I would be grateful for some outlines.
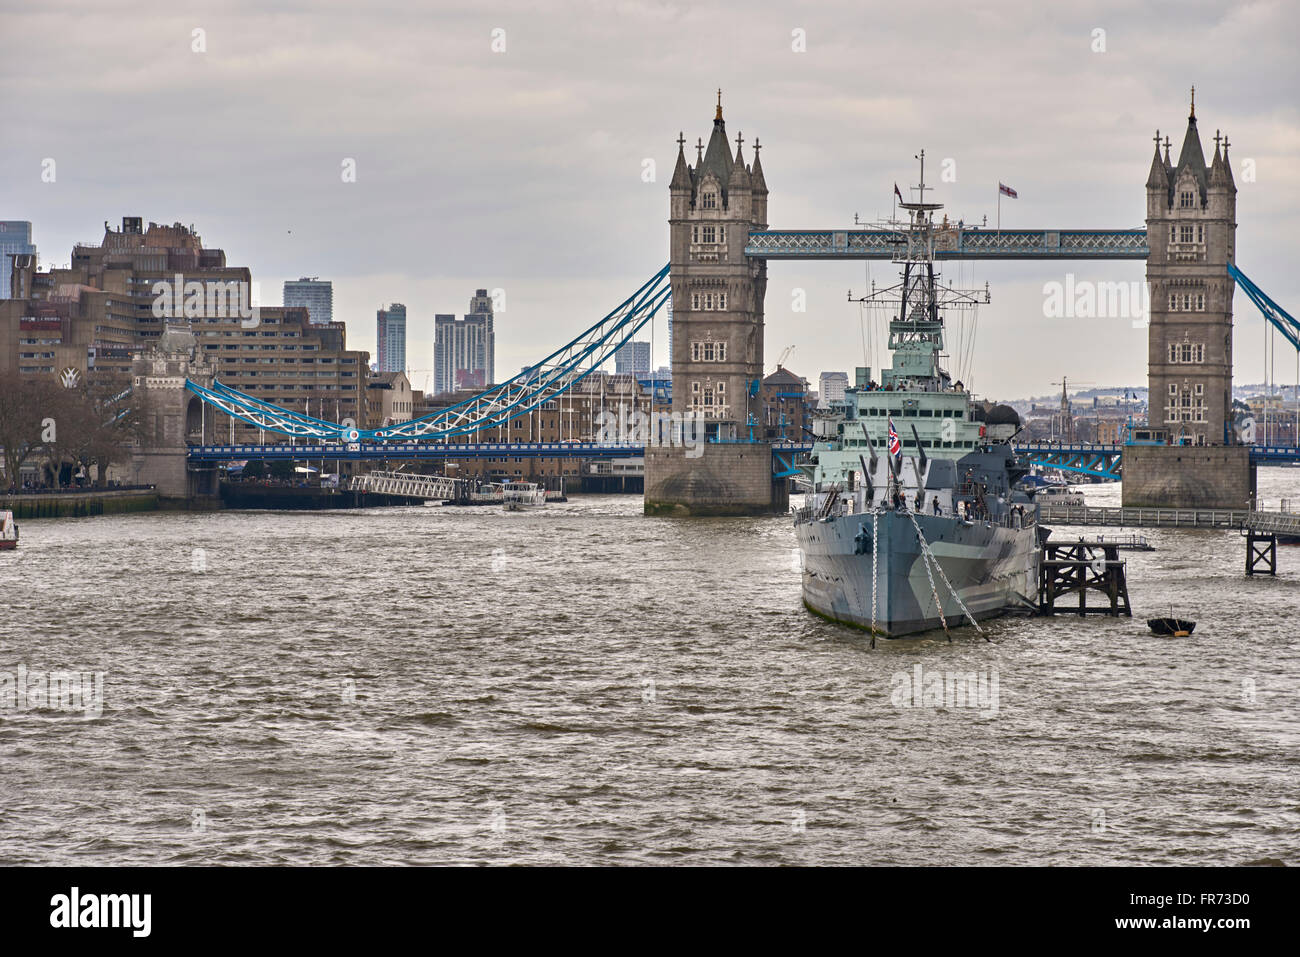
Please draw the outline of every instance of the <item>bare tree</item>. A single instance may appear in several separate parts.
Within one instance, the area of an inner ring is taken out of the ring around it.
[[[141,400],[132,390],[130,376],[102,374],[88,376],[80,398],[81,409],[78,450],[79,460],[89,468],[92,464],[96,470],[95,486],[102,487],[106,484],[108,466],[128,460],[131,445],[139,440],[142,427]]]
[[[57,443],[60,416],[66,411],[66,397],[62,389],[53,378],[13,376],[0,378],[0,445],[4,448],[5,485],[14,488],[20,487],[20,468],[30,457]]]

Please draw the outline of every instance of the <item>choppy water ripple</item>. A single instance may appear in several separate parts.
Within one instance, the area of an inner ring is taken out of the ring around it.
[[[21,549],[0,556],[6,619],[0,642],[0,669],[105,671],[104,711],[96,718],[47,710],[0,711],[0,859],[7,863],[902,863],[907,864],[1296,862],[1300,843],[1300,682],[1300,548],[1281,549],[1279,578],[1244,578],[1244,544],[1236,533],[1146,531],[1159,551],[1128,555],[1134,620],[1006,619],[989,624],[990,644],[966,629],[952,645],[933,637],[880,644],[816,619],[801,608],[791,529],[786,519],[685,521],[642,518],[639,497],[588,497],[535,514],[420,508],[331,514],[165,514],[24,523]],[[998,675],[997,713],[962,707],[897,707],[890,694],[919,663],[926,670]],[[1200,623],[1189,640],[1154,639],[1141,621],[1170,607]],[[1293,471],[1261,472],[1263,497],[1300,496]],[[1119,499],[1114,487],[1088,490],[1098,504]]]

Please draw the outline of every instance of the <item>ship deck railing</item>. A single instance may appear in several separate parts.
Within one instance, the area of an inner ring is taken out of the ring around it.
[[[948,508],[936,513],[930,508],[913,508],[909,507],[907,511],[923,516],[954,518],[972,525],[980,524],[990,527],[1002,527],[1014,529],[1031,527],[1038,523],[1034,508],[1026,508],[1023,517],[1013,510],[997,517],[967,516],[963,510]],[[871,515],[873,510],[856,513],[851,513],[841,500],[827,510],[824,503],[820,509],[807,505],[797,508],[792,506],[790,511],[796,525],[811,522],[818,519],[825,521],[851,514]],[[899,510],[886,506],[878,506],[874,511],[882,514]]]

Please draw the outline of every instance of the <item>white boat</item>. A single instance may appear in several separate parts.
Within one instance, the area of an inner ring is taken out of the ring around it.
[[[1063,505],[1082,506],[1086,504],[1083,494],[1074,488],[1066,485],[1048,485],[1040,488],[1033,493],[1034,501],[1041,505]]]
[[[10,550],[16,548],[19,537],[19,531],[14,519],[12,511],[4,510],[0,512],[0,550]]]
[[[517,511],[539,507],[546,504],[546,490],[537,483],[517,482],[505,482],[502,487],[502,498],[505,511]]]

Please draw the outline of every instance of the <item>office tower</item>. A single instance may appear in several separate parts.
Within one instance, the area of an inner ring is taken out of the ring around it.
[[[322,281],[315,277],[303,277],[296,281],[285,281],[283,287],[283,303],[286,308],[307,307],[311,324],[328,324],[332,319],[332,282]]]
[[[639,341],[629,341],[615,352],[615,370],[617,374],[631,373],[636,374],[642,374],[649,373],[651,364],[650,343]]]
[[[485,334],[484,356],[479,368],[483,371],[484,385],[495,382],[495,343],[493,302],[486,289],[477,289],[475,295],[471,298],[469,313],[465,316],[466,320],[474,319],[478,321],[485,321]]]
[[[12,255],[35,255],[37,251],[31,240],[32,226],[31,221],[0,221],[0,299],[10,298],[10,279],[12,272]]]
[[[377,371],[382,373],[406,371],[406,307],[400,303],[392,303],[388,309],[377,310],[376,336],[377,340]]]
[[[439,314],[435,316],[434,392],[440,394],[464,388],[485,388],[495,383],[494,358],[495,346],[493,304],[486,289],[478,289],[471,299],[469,312],[459,321],[453,314]]]
[[[819,407],[825,407],[843,402],[845,398],[845,391],[848,386],[848,377],[846,372],[822,372],[819,381]]]

